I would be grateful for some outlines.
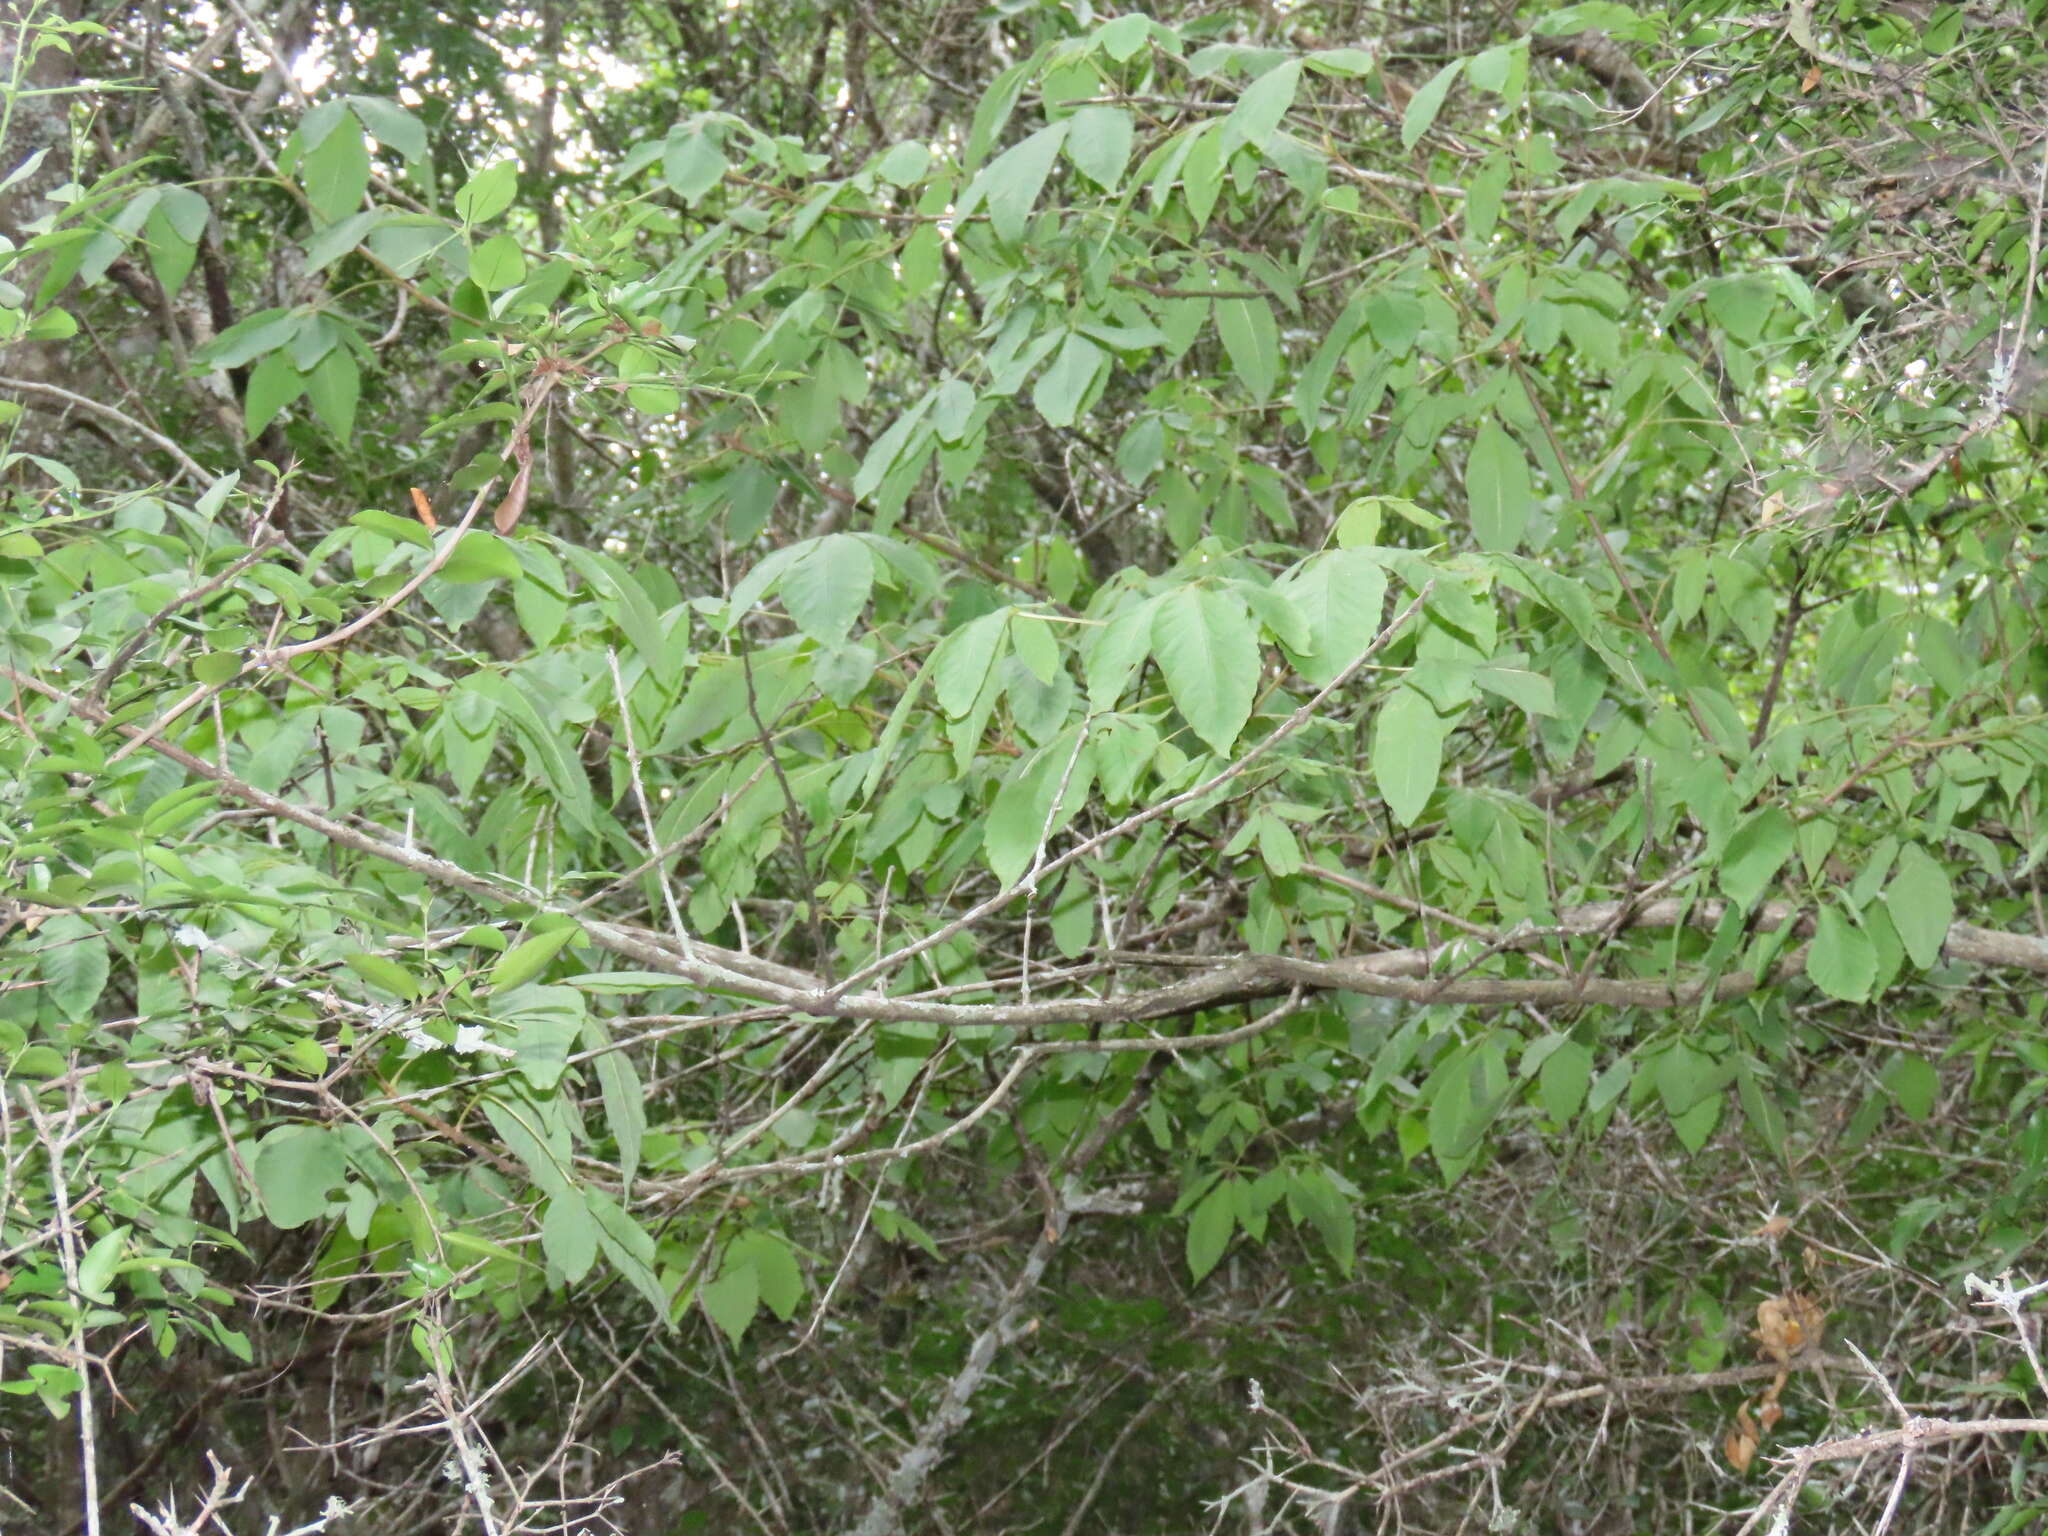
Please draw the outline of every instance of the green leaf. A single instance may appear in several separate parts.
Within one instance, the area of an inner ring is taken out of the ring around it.
[[[1328,1253],[1344,1275],[1351,1275],[1354,1266],[1356,1249],[1356,1225],[1351,1198],[1326,1169],[1316,1165],[1306,1165],[1289,1170],[1287,1194],[1290,1209],[1298,1223],[1304,1218],[1315,1227]]]
[[[346,1160],[337,1136],[326,1128],[314,1126],[289,1126],[265,1137],[253,1163],[253,1174],[267,1219],[279,1229],[292,1230],[323,1214],[329,1191],[342,1182],[346,1174]]]
[[[1474,668],[1472,678],[1478,686],[1503,698],[1532,714],[1544,717],[1555,717],[1559,713],[1553,684],[1551,678],[1523,669],[1488,666]]]
[[[1181,183],[1183,195],[1198,231],[1205,227],[1220,196],[1227,167],[1222,151],[1221,123],[1212,119],[1190,130],[1190,146],[1182,168]]]
[[[494,963],[488,978],[488,985],[494,994],[512,990],[539,976],[550,962],[581,930],[572,925],[565,925],[524,941],[507,951]]]
[[[1118,470],[1135,487],[1142,488],[1165,465],[1166,435],[1162,418],[1156,414],[1148,414],[1137,419],[1126,429],[1118,444],[1116,459]]]
[[[1127,606],[1088,637],[1083,663],[1090,710],[1103,711],[1115,708],[1132,676],[1151,652],[1154,600]]]
[[[78,1290],[86,1298],[103,1306],[115,1300],[110,1287],[118,1264],[125,1255],[131,1227],[118,1226],[96,1240],[78,1262]]]
[[[63,1053],[48,1045],[35,1044],[19,1050],[8,1063],[8,1074],[18,1078],[51,1079],[63,1076],[68,1072],[70,1065]]]
[[[414,164],[423,161],[428,153],[428,141],[425,128],[410,112],[396,102],[383,98],[351,94],[345,99],[364,127],[381,144],[395,151]]]
[[[1755,1066],[1746,1060],[1737,1063],[1736,1082],[1745,1120],[1774,1156],[1784,1157],[1786,1129],[1784,1113],[1766,1085],[1760,1081]]]
[[[1651,1067],[1652,1080],[1668,1116],[1675,1120],[1689,1111],[1710,1094],[1718,1092],[1725,1078],[1713,1060],[1681,1040],[1675,1042],[1656,1057]]]
[[[421,990],[419,981],[409,970],[385,956],[359,952],[346,955],[343,962],[364,979],[388,994],[403,1000],[410,1000],[418,996]]]
[[[760,1300],[781,1320],[789,1321],[800,1304],[804,1288],[802,1273],[789,1242],[778,1233],[756,1228],[739,1235],[728,1250],[728,1263],[739,1262],[754,1270]]]
[[[853,534],[835,533],[813,542],[782,572],[777,589],[787,612],[805,634],[827,645],[843,642],[866,606],[874,581],[874,561],[867,546]]]
[[[1697,1153],[1711,1136],[1719,1121],[1724,1101],[1724,1095],[1716,1093],[1703,1098],[1683,1113],[1669,1116],[1673,1131],[1681,1145],[1690,1153]]]
[[[442,580],[455,584],[468,584],[496,580],[521,580],[523,572],[516,556],[503,538],[488,530],[472,528],[463,532],[453,551],[437,573]],[[455,537],[452,529],[440,537]]]
[[[1134,127],[1130,113],[1122,108],[1107,106],[1089,106],[1081,109],[1071,118],[1064,145],[1067,156],[1074,166],[1105,191],[1115,191],[1122,179],[1132,147]]]
[[[512,593],[515,612],[530,641],[537,647],[547,647],[561,631],[570,607],[563,596],[550,585],[529,575],[516,584]]]
[[[1067,959],[1077,959],[1085,953],[1094,941],[1097,911],[1094,891],[1077,869],[1063,883],[1053,904],[1048,923],[1059,951]],[[1097,737],[1096,749],[1098,763],[1102,757],[1101,737]],[[1104,732],[1111,737],[1119,733]]]
[[[293,364],[288,352],[278,351],[265,356],[250,374],[244,399],[246,439],[252,440],[262,433],[283,409],[305,391],[306,381]]]
[[[497,1092],[482,1099],[485,1117],[504,1145],[524,1163],[537,1189],[551,1198],[566,1198],[574,1186],[569,1169],[566,1133],[548,1130],[532,1101],[516,1094],[501,1096]]]
[[[301,159],[300,175],[308,200],[323,222],[331,223],[346,217],[358,208],[369,183],[370,163],[361,132],[351,126],[333,131]]]
[[[1466,488],[1474,534],[1482,549],[1492,552],[1513,552],[1521,543],[1534,499],[1529,468],[1519,443],[1491,419],[1480,428],[1467,461]]]
[[[1264,813],[1256,818],[1261,859],[1274,875],[1284,878],[1297,874],[1303,866],[1304,860],[1297,840],[1288,824],[1276,815]]]
[[[51,1005],[68,1021],[81,1022],[91,1018],[110,975],[111,959],[107,939],[83,917],[66,913],[47,920],[38,931],[38,970],[44,993]]]
[[[1276,586],[1305,621],[1315,648],[1312,654],[1294,656],[1295,666],[1307,682],[1318,687],[1328,684],[1359,658],[1380,632],[1384,605],[1386,574],[1378,561],[1364,551],[1339,549],[1316,554]]]
[[[1718,879],[1722,893],[1744,911],[1751,909],[1791,855],[1796,831],[1789,815],[1780,808],[1770,807],[1751,816],[1730,838],[1723,853]]]
[[[470,279],[485,293],[497,292],[514,286],[523,281],[527,271],[527,263],[518,241],[508,234],[500,234],[490,238],[471,252],[469,267]]]
[[[1891,880],[1884,890],[1884,903],[1903,946],[1915,965],[1925,970],[1939,964],[1948,932],[1955,919],[1955,901],[1949,876],[1939,863],[1917,842],[1903,848]]]
[[[760,1306],[760,1278],[755,1266],[734,1254],[733,1247],[729,1244],[716,1280],[698,1286],[698,1301],[707,1315],[727,1336],[734,1347],[739,1345]]]
[[[935,697],[947,716],[956,719],[966,716],[978,698],[1004,641],[1010,616],[1007,608],[981,616],[947,636],[936,650],[927,668],[932,678]]]
[[[1309,654],[1315,650],[1315,640],[1307,615],[1294,604],[1292,591],[1277,584],[1269,586],[1250,581],[1232,581],[1229,589],[1245,600],[1254,616],[1279,642],[1297,654]]]
[[[1426,1119],[1430,1149],[1448,1180],[1455,1180],[1474,1157],[1505,1096],[1509,1081],[1499,1045],[1489,1038],[1462,1052],[1452,1054],[1432,1075],[1429,1086],[1431,1096]]]
[[[684,979],[668,972],[625,970],[620,971],[588,972],[561,978],[559,984],[589,993],[601,995],[638,995],[660,989],[685,985]],[[586,1049],[603,1050],[605,1039],[598,1025],[592,1020],[591,1029],[599,1031],[586,1042]]]
[[[968,434],[976,403],[975,391],[961,379],[949,376],[938,385],[932,415],[933,432],[943,443],[957,444]]]
[[[510,207],[517,193],[518,169],[515,161],[507,159],[499,161],[477,173],[455,194],[454,203],[458,215],[465,224],[481,224],[496,218]]]
[[[540,1232],[542,1250],[550,1264],[571,1284],[582,1280],[595,1263],[598,1250],[598,1228],[580,1191],[570,1188],[550,1197]]]
[[[1034,406],[1050,425],[1063,428],[1072,425],[1081,404],[1107,360],[1103,349],[1077,332],[1069,332],[1053,364],[1040,374],[1034,385],[1032,396]]]
[[[1776,281],[1768,276],[1742,275],[1718,279],[1708,284],[1705,295],[1705,305],[1712,319],[1739,342],[1751,343],[1759,338],[1777,302],[1779,291]]]
[[[1298,86],[1302,67],[1300,59],[1289,59],[1266,72],[1245,89],[1223,126],[1221,152],[1226,159],[1241,145],[1249,144],[1263,149],[1293,102]]]
[[[1526,42],[1517,40],[1485,50],[1471,59],[1466,72],[1468,80],[1475,88],[1508,97],[1510,106],[1514,105],[1518,87],[1517,82],[1526,76],[1529,49]]]
[[[1220,1181],[1189,1213],[1186,1240],[1186,1256],[1192,1283],[1199,1283],[1218,1263],[1228,1246],[1236,1221],[1236,1198],[1230,1180]]]
[[[876,174],[883,180],[897,187],[912,187],[922,181],[928,172],[932,159],[929,147],[923,143],[915,140],[898,142],[880,157],[875,166]]]
[[[1442,66],[1410,99],[1403,113],[1401,139],[1403,150],[1411,149],[1431,128],[1450,90],[1464,67],[1465,60],[1459,59]]]
[[[1014,245],[1022,239],[1043,186],[1069,130],[1071,119],[1045,126],[999,156],[983,170],[967,193],[963,215],[985,200],[992,229],[1001,240]]]
[[[1374,779],[1390,813],[1401,826],[1412,826],[1421,815],[1435,789],[1440,774],[1446,726],[1428,699],[1417,690],[1400,686],[1381,709],[1375,721],[1371,761]]]
[[[1591,1078],[1594,1059],[1591,1050],[1574,1039],[1566,1038],[1544,1058],[1538,1076],[1538,1095],[1546,1114],[1561,1125],[1569,1125],[1584,1101]]]
[[[210,343],[193,354],[194,369],[231,369],[245,364],[260,355],[284,346],[296,335],[304,317],[300,312],[273,308],[249,316],[221,333]]]
[[[998,790],[983,824],[983,849],[991,869],[1007,888],[1028,871],[1043,844],[1067,823],[1085,800],[1092,780],[1092,757],[1085,747],[1076,755],[1073,732],[1069,729],[1017,765]],[[1055,807],[1064,780],[1065,792]]]
[[[1531,29],[1540,35],[1556,35],[1592,31],[1605,32],[1622,39],[1648,42],[1656,37],[1655,29],[1648,19],[1618,0],[1583,0],[1583,2],[1562,8],[1540,18]]]
[[[596,551],[569,544],[559,546],[561,554],[602,598],[602,610],[627,634],[641,658],[658,678],[673,679],[679,672],[683,651],[670,642],[644,588],[625,568]]]
[[[1240,381],[1260,405],[1270,400],[1282,367],[1281,341],[1270,303],[1262,299],[1216,300],[1214,307],[1218,334]]]
[[[1036,54],[1010,65],[1001,72],[984,92],[975,109],[962,162],[963,173],[973,174],[1006,125],[1028,78],[1035,74],[1040,61]]]
[[[1126,62],[1140,51],[1149,39],[1154,24],[1148,16],[1134,12],[1104,23],[1096,30],[1095,41],[1108,56],[1118,63]]]
[[[327,226],[306,242],[304,249],[305,267],[308,275],[316,274],[340,258],[353,252],[369,234],[387,216],[380,210],[372,209],[351,215]]]
[[[613,1266],[643,1296],[657,1317],[668,1318],[671,1298],[655,1272],[656,1247],[651,1234],[612,1199],[600,1190],[588,1190],[585,1195],[598,1228],[600,1249]]]
[[[355,127],[348,122],[348,102],[331,97],[313,104],[299,120],[299,151],[313,150],[336,129],[345,125],[353,132]]]
[[[1174,702],[1196,734],[1217,754],[1227,756],[1250,715],[1262,666],[1255,630],[1244,602],[1236,596],[1201,586],[1185,586],[1162,597],[1153,612],[1152,649]]]
[[[678,125],[668,136],[663,153],[663,176],[670,188],[690,207],[694,207],[710,191],[720,185],[729,167],[726,157],[716,141],[699,127]]]
[[[447,259],[452,248],[459,249],[460,236],[445,220],[434,216],[393,214],[382,217],[364,239],[364,244],[400,277],[414,277],[432,259]]]
[[[196,658],[191,666],[195,681],[210,687],[224,686],[239,675],[245,665],[242,656],[235,652],[209,652]]]
[[[356,410],[361,391],[360,368],[353,354],[346,347],[336,346],[305,377],[306,397],[323,423],[346,443],[353,435]]]
[[[1929,1118],[1938,1099],[1940,1086],[1938,1075],[1933,1065],[1923,1056],[1910,1052],[1899,1052],[1887,1065],[1881,1080],[1904,1114],[1913,1121],[1923,1122]]]
[[[1841,1001],[1860,1002],[1867,1000],[1876,974],[1876,954],[1869,937],[1849,919],[1839,906],[1831,903],[1822,908],[1817,919],[1815,936],[1808,953],[1806,968],[1808,976],[1822,992]]]
[[[212,212],[206,199],[191,188],[165,185],[145,228],[152,270],[167,295],[175,296],[189,274]]]
[[[0,191],[4,191],[33,175],[48,155],[50,146],[44,145],[34,149],[0,180]]]
[[[1492,238],[1511,173],[1511,164],[1506,153],[1496,152],[1484,161],[1468,182],[1464,213],[1465,234],[1468,241],[1482,246]]]
[[[843,643],[821,647],[815,657],[814,677],[818,688],[826,697],[843,706],[851,706],[873,678],[880,658],[874,646]]]
[[[1016,613],[1013,617],[1009,632],[1014,653],[1032,675],[1042,684],[1051,684],[1062,668],[1059,649],[1050,625],[1040,617],[1027,613]]]
[[[907,450],[916,432],[938,401],[937,388],[926,392],[911,409],[901,414],[872,444],[854,478],[852,490],[855,497],[864,500],[873,496]]]
[[[538,767],[559,814],[569,823],[587,831],[594,825],[594,808],[588,779],[576,757],[565,750],[559,738],[560,722],[545,720],[535,702],[535,683],[528,675],[477,671],[466,680],[466,686],[488,694],[521,741],[529,767]],[[545,695],[538,695],[552,712],[554,705]],[[565,547],[565,553],[584,553]]]
[[[514,1064],[536,1091],[545,1092],[555,1089],[567,1067],[569,1057],[585,1022],[583,994],[562,986],[528,985],[493,989],[492,1008],[499,1021],[512,1027],[510,1047]]]
[[[1336,47],[1315,50],[1305,56],[1306,65],[1317,72],[1341,78],[1360,78],[1369,75],[1380,66],[1380,58],[1375,52],[1353,47]]]

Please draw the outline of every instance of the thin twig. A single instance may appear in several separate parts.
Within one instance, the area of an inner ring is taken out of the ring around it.
[[[0,377],[0,389],[56,400],[73,409],[80,410],[118,423],[172,456],[178,463],[183,474],[189,475],[202,484],[209,483],[215,478],[171,439],[138,422],[117,408],[51,384],[9,377]]]

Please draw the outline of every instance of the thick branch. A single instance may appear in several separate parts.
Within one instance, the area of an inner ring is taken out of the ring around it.
[[[1470,956],[1482,942],[1502,952],[1530,949],[1549,940],[1590,937],[1627,928],[1714,927],[1728,908],[1725,901],[1666,898],[1634,905],[1604,901],[1566,909],[1548,927],[1525,924],[1490,938],[1322,960],[1250,953],[1208,964],[1196,974],[1142,992],[1015,1003],[959,1003],[836,990],[815,975],[755,956],[694,942],[688,956],[661,934],[581,916],[581,924],[597,946],[635,964],[715,991],[818,1016],[891,1023],[924,1022],[950,1027],[1001,1025],[1018,1029],[1139,1023],[1310,992],[1350,992],[1413,1003],[1493,1007],[1598,1005],[1673,1008],[1739,997],[1798,974],[1804,959],[1798,950],[1782,959],[1767,979],[1737,970],[1708,982],[1610,977],[1432,977],[1438,967]],[[494,907],[532,902],[532,895],[267,793],[188,750],[151,738],[146,746],[261,811]],[[2048,975],[2048,939],[1955,922],[1944,941],[1944,957],[1952,962]],[[107,709],[2,665],[0,675],[23,691],[58,702],[95,725],[112,725]],[[1790,903],[1769,901],[1752,916],[1753,926],[1770,931],[1791,922],[1795,937],[1810,932],[1811,919]],[[1127,956],[1133,966],[1181,963],[1176,957]],[[123,723],[112,727],[127,738],[145,735],[145,728]]]

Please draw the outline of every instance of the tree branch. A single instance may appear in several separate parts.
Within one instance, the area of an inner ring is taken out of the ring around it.
[[[832,987],[816,975],[755,956],[694,941],[687,956],[661,933],[578,917],[595,945],[636,965],[714,990],[804,1013],[853,1021],[1031,1029],[1088,1024],[1135,1024],[1304,993],[1350,992],[1412,1003],[1493,1007],[1602,1005],[1675,1009],[1735,998],[1788,979],[1803,970],[1803,950],[1782,959],[1767,977],[1731,971],[1710,982],[1606,977],[1465,977],[1447,982],[1433,975],[1440,963],[1455,960],[1479,939],[1327,959],[1249,953],[1203,966],[1199,973],[1142,992],[1015,1003],[950,1003]],[[183,748],[152,738],[146,746],[258,810],[304,827],[339,845],[407,870],[494,907],[530,903],[534,896],[275,796]],[[1525,950],[1547,940],[1597,936],[1608,929],[1713,927],[1729,907],[1725,901],[1673,898],[1642,903],[1598,902],[1565,909],[1551,926],[1525,925],[1493,935],[1485,943],[1502,952]],[[2048,939],[1988,928],[1953,922],[1944,941],[1944,958],[1956,963],[2048,975]],[[130,738],[147,735],[146,727],[114,723],[106,708],[2,665],[0,678]],[[1762,931],[1791,924],[1795,938],[1812,932],[1812,919],[1788,901],[1758,907],[1751,923]],[[1108,1046],[1112,1049],[1172,1050],[1200,1043],[1206,1036]],[[1133,965],[1184,964],[1184,957],[1136,955],[1120,957]],[[988,901],[952,926],[962,927],[997,904]],[[1080,847],[1098,846],[1107,833]]]

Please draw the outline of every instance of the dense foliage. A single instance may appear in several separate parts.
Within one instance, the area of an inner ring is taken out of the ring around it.
[[[194,1507],[336,1531],[1702,1530],[1841,1506],[1915,1530],[2019,1530],[2047,1506],[2031,1450],[2048,1385],[2007,1330],[1966,1328],[1965,1276],[2039,1270],[2048,1112],[2043,434],[2048,5],[1881,4],[1177,5],[1114,15],[1077,0],[565,5],[135,6],[6,0],[0,397],[0,1062],[0,1527],[184,1530]]]

